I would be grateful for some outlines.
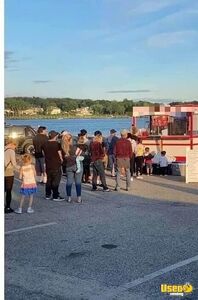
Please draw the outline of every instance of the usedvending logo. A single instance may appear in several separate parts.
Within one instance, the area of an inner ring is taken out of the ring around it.
[[[182,297],[186,295],[191,294],[193,290],[193,286],[189,283],[185,283],[187,284],[179,285],[162,284],[161,285],[161,292],[164,294],[169,294],[171,296],[182,296]]]

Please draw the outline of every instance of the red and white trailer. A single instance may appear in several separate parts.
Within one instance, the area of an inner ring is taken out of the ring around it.
[[[178,105],[174,106],[166,105],[159,105],[143,107],[133,107],[132,122],[136,127],[137,122],[137,118],[148,117],[149,122],[148,126],[145,130],[141,130],[138,135],[141,136],[144,145],[149,147],[153,151],[157,152],[162,151],[166,151],[168,156],[174,156],[178,162],[186,162],[186,149],[198,149],[198,105],[188,104],[190,105]]]

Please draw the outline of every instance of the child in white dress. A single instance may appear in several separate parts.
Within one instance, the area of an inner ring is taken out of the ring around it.
[[[28,196],[29,196],[29,206],[27,210],[27,213],[33,213],[34,211],[32,208],[33,199],[33,195],[35,194],[37,190],[36,179],[36,174],[35,167],[31,164],[32,162],[32,158],[30,154],[24,154],[22,158],[23,164],[20,170],[19,178],[22,179],[22,184],[20,190],[21,196],[19,208],[16,211],[15,209],[15,213],[21,214],[22,213],[22,209],[25,197]]]

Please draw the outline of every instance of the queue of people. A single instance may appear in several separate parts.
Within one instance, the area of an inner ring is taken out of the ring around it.
[[[37,182],[40,184],[45,184],[45,197],[47,200],[60,201],[64,201],[65,197],[59,193],[59,187],[62,175],[66,175],[66,185],[65,189],[68,203],[72,202],[72,185],[75,184],[77,199],[77,203],[82,203],[81,192],[82,194],[82,183],[88,184],[92,184],[92,191],[96,191],[100,185],[105,193],[111,191],[107,185],[105,168],[110,168],[111,177],[115,177],[115,191],[120,191],[121,177],[126,177],[126,191],[130,190],[134,175],[135,174],[137,179],[143,179],[143,167],[148,176],[153,174],[153,166],[156,162],[154,154],[150,152],[149,147],[144,148],[141,139],[137,137],[134,133],[125,129],[121,130],[119,138],[115,129],[110,129],[110,135],[106,138],[102,137],[102,132],[98,130],[94,132],[94,137],[89,140],[86,129],[81,129],[76,140],[66,129],[59,134],[54,129],[47,133],[47,127],[40,126],[33,140],[35,152],[35,169],[32,163],[31,155],[27,154],[22,156],[22,167],[17,167],[15,152],[16,144],[13,139],[8,141],[5,147],[5,190],[6,196],[5,213],[10,213],[14,210],[10,207],[12,198],[12,190],[14,179],[14,170],[19,170],[19,177],[22,181],[20,192],[21,196],[19,208],[14,212],[22,214],[23,205],[26,195],[29,199],[28,213],[33,213],[34,211],[32,207],[33,197],[37,190]],[[165,151],[162,151],[158,161],[162,175],[166,175],[168,163]],[[39,175],[39,180],[36,181]]]

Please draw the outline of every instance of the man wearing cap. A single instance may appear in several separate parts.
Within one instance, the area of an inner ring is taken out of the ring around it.
[[[64,198],[59,195],[59,191],[58,191],[61,178],[61,165],[63,161],[61,147],[60,143],[57,142],[57,138],[59,134],[59,133],[53,130],[49,132],[49,140],[42,146],[42,150],[44,151],[46,166],[47,179],[46,188],[46,198],[47,200],[51,199],[51,195],[52,196],[54,201],[61,201],[65,200]]]
[[[111,176],[114,177],[115,177],[115,161],[114,148],[116,143],[118,139],[118,137],[116,135],[116,131],[115,129],[111,129],[110,131],[110,135],[107,139],[107,149],[109,165],[111,172]]]
[[[124,169],[126,174],[126,191],[127,189],[127,192],[130,187],[131,182],[130,169],[130,160],[132,156],[132,149],[131,144],[129,140],[127,140],[128,131],[125,129],[124,129],[119,133],[121,134],[121,138],[117,141],[114,148],[114,152],[116,159],[116,185],[115,189],[116,191],[120,189],[120,174],[122,169]]]
[[[106,183],[105,172],[104,168],[103,159],[105,155],[105,152],[103,144],[103,140],[101,131],[95,131],[94,133],[94,137],[91,143],[90,142],[90,147],[91,159],[93,163],[93,170],[92,185],[92,189],[93,191],[97,190],[97,176],[99,175],[103,187],[103,191],[105,191],[109,192],[109,188],[108,188]]]

